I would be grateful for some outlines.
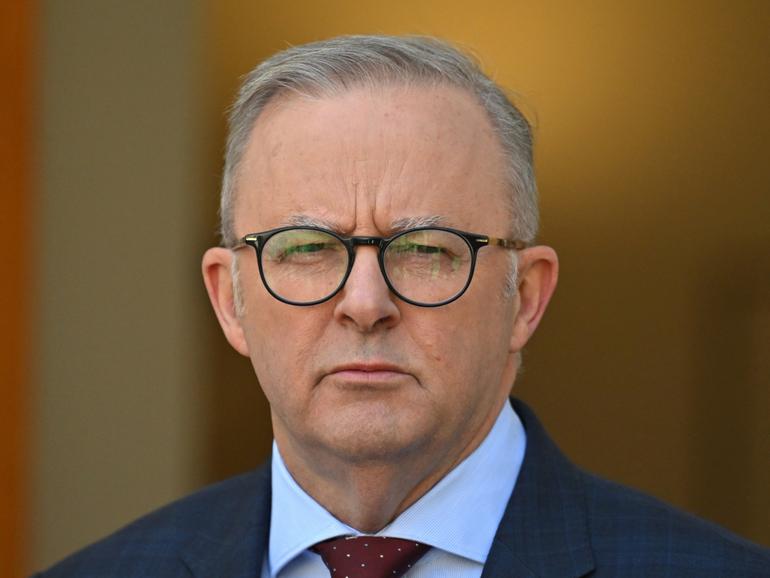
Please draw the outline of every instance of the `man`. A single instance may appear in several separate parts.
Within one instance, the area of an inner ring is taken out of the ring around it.
[[[535,244],[537,213],[529,124],[503,94],[469,59],[442,42],[421,38],[347,37],[288,49],[260,65],[245,80],[231,115],[222,196],[222,247],[210,249],[203,258],[203,276],[215,312],[229,344],[250,359],[270,405],[275,441],[271,463],[258,471],[214,486],[146,517],[40,576],[281,577],[343,576],[488,577],[770,576],[770,554],[761,548],[649,498],[579,471],[559,453],[527,407],[508,398],[523,348],[538,325],[556,285],[558,262],[553,249]]]

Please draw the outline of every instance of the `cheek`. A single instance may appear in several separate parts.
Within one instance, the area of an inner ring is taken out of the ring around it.
[[[314,317],[307,315],[304,310],[279,303],[260,302],[254,310],[262,313],[258,315],[251,315],[251,310],[247,311],[244,321],[251,360],[257,377],[271,402],[277,396],[284,398],[300,396],[312,387],[312,376],[309,369],[313,367],[312,360],[317,356],[317,346],[320,341],[319,332],[323,330],[323,323],[314,321]]]
[[[457,324],[454,316],[436,315],[437,319],[415,321],[411,323],[405,319],[403,325],[408,330],[410,346],[415,358],[419,358],[423,373],[420,377],[424,385],[442,395],[462,387],[472,369],[473,355],[467,355],[468,342],[464,333],[463,324]]]
[[[493,297],[486,299],[487,306],[474,307],[472,302],[461,310],[443,312],[428,319],[415,319],[411,324],[405,319],[413,345],[422,354],[427,372],[424,378],[445,390],[452,390],[454,395],[464,396],[475,389],[469,383],[478,386],[495,387],[507,362],[511,329],[511,305]],[[438,379],[434,382],[434,374]]]
[[[446,340],[446,334],[438,331],[431,332],[428,328],[421,331],[419,330],[412,333],[413,340],[426,357],[429,362],[437,364],[441,364],[445,363],[450,352]]]

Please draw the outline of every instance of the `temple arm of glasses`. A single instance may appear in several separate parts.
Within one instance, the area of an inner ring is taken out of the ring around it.
[[[524,242],[519,240],[504,239],[500,238],[488,237],[487,242],[488,245],[495,245],[511,249],[520,250],[524,249],[528,245]]]
[[[252,235],[247,235],[237,240],[233,245],[227,248],[233,251],[239,250],[249,245],[248,241],[254,241],[256,237]]]

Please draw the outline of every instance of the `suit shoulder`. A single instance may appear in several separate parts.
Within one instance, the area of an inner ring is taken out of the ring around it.
[[[680,569],[678,576],[733,576],[770,578],[770,550],[747,540],[722,527],[692,515],[644,493],[601,478],[583,471],[592,545],[600,568],[624,552],[640,560],[647,560],[653,568]]]
[[[215,540],[229,520],[243,516],[244,511],[255,511],[260,502],[258,494],[264,483],[264,478],[269,476],[269,467],[260,469],[207,487],[167,505],[140,518],[101,540],[71,555],[46,571],[38,574],[34,578],[77,578],[153,576],[175,577],[190,576],[180,557],[183,550],[192,544],[202,532]]]

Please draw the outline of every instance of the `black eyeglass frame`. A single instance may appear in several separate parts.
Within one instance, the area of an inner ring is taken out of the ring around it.
[[[498,238],[486,235],[467,232],[451,228],[438,226],[427,226],[412,228],[401,231],[390,237],[368,236],[343,236],[329,229],[313,226],[287,226],[256,233],[249,233],[239,239],[230,249],[234,251],[250,246],[255,249],[261,279],[268,292],[278,301],[295,306],[311,306],[326,302],[334,297],[345,285],[353,268],[356,255],[355,246],[374,246],[378,248],[378,262],[384,280],[390,291],[404,302],[421,307],[438,307],[453,302],[465,293],[473,279],[478,251],[485,246],[499,246],[506,249],[521,250],[527,247],[527,243],[521,240]],[[471,263],[467,281],[461,290],[451,297],[443,301],[435,303],[422,303],[405,297],[394,288],[386,272],[383,255],[388,246],[397,239],[405,235],[426,230],[436,230],[452,233],[462,238],[471,250]],[[347,269],[337,288],[324,298],[309,302],[295,302],[279,296],[270,286],[265,277],[262,264],[262,250],[270,238],[279,233],[291,230],[306,230],[322,232],[336,238],[346,247],[348,254],[348,262]]]

